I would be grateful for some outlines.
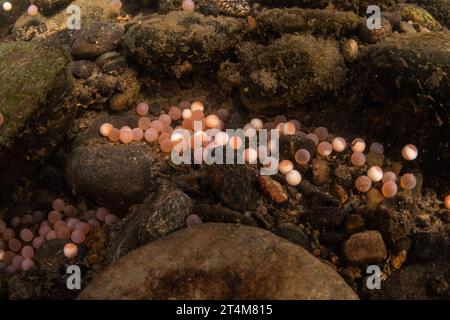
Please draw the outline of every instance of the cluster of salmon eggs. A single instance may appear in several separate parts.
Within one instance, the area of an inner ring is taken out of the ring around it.
[[[34,259],[35,251],[42,247],[46,242],[58,239],[72,241],[65,244],[63,249],[64,255],[68,258],[74,258],[78,253],[78,245],[85,243],[90,234],[94,233],[100,228],[102,224],[113,225],[119,221],[118,217],[113,214],[106,208],[99,208],[96,210],[89,210],[82,214],[78,214],[77,210],[74,206],[67,204],[61,199],[55,199],[52,203],[52,210],[46,215],[41,211],[36,211],[32,214],[26,214],[21,217],[13,217],[10,221],[9,226],[0,218],[0,270],[8,274],[12,274],[21,270],[27,271],[36,267]]]

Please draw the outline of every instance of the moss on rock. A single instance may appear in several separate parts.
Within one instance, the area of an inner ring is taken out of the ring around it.
[[[0,84],[0,112],[5,116],[5,123],[0,129],[0,169],[4,174],[0,182],[1,186],[20,172],[23,166],[32,161],[44,158],[62,139],[61,133],[66,122],[71,113],[68,106],[63,103],[71,87],[70,82],[66,74],[66,66],[69,60],[64,51],[53,47],[23,42],[8,42],[0,44]]]
[[[426,10],[418,6],[411,4],[399,4],[394,6],[389,9],[391,11],[396,11],[400,12],[400,14],[403,20],[416,22],[432,31],[438,31],[442,29],[441,24]]]

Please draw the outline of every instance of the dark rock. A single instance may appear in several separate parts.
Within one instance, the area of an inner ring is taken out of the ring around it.
[[[367,231],[354,234],[347,240],[343,243],[343,252],[344,256],[350,264],[364,265],[365,264],[376,263],[384,261],[387,257],[387,250],[385,244],[381,235],[378,231]]]
[[[360,38],[364,41],[368,43],[375,43],[380,41],[392,34],[392,27],[390,23],[386,18],[382,17],[381,18],[381,28],[379,29],[369,29],[367,26],[367,21],[364,21],[364,22],[360,24],[359,33]]]
[[[316,185],[320,185],[329,182],[330,176],[330,169],[329,164],[327,160],[322,158],[313,158],[312,161],[312,166],[313,180]]]
[[[37,180],[39,185],[44,188],[57,192],[61,192],[65,187],[65,181],[64,172],[60,169],[54,166],[46,165],[39,172],[37,176]]]
[[[8,295],[8,282],[6,277],[4,274],[0,274],[0,300],[6,300],[6,299]]]
[[[211,187],[213,192],[217,195],[224,205],[234,210],[242,212],[255,210],[257,206],[257,202],[259,197],[255,190],[256,182],[256,173],[251,170],[247,165],[211,165],[206,167],[208,175],[208,183]]]
[[[220,17],[204,16],[195,12],[179,12],[171,12],[166,15],[153,15],[140,23],[130,27],[125,35],[124,44],[131,56],[152,72],[159,73],[169,73],[179,78],[193,71],[197,73],[210,72],[214,65],[218,65],[222,58],[232,51],[245,34],[245,24],[242,20],[229,17],[218,16]],[[170,34],[166,30],[171,30]]]
[[[75,61],[71,62],[68,66],[68,68],[70,71],[76,78],[85,79],[89,78],[92,74],[93,71],[95,67],[95,63],[85,60],[78,60],[80,61]]]
[[[67,75],[66,68],[68,59],[63,50],[50,46],[19,42],[4,42],[0,44],[0,107],[0,111],[4,117],[4,123],[1,128],[0,133],[0,186],[13,184],[17,179],[33,171],[34,164],[45,159],[57,149],[64,138],[65,129],[74,116],[76,111],[74,102],[69,94],[72,90],[72,83]]]
[[[422,262],[436,261],[437,259],[442,258],[448,253],[449,247],[447,243],[447,238],[443,234],[437,233],[433,233],[421,232],[419,233],[414,233],[411,237],[412,241],[412,245],[410,251],[410,257],[411,261]]]
[[[158,146],[144,142],[126,144],[113,144],[106,138],[100,136],[98,132],[102,123],[108,122],[119,128],[125,125],[133,125],[139,119],[134,115],[127,116],[110,117],[103,116],[96,119],[86,132],[78,135],[71,152],[68,156],[66,168],[66,177],[69,188],[76,196],[84,196],[94,200],[99,204],[118,211],[127,210],[129,206],[142,202],[149,194],[158,190],[160,181],[158,180],[160,171],[168,168],[167,161],[171,161],[168,156],[162,153]]]
[[[261,229],[239,225],[206,223],[192,228],[182,230],[155,241],[132,252],[107,267],[79,294],[78,299],[261,299],[357,299],[356,295],[333,269],[319,261],[302,248]]]
[[[273,233],[291,242],[300,246],[309,251],[310,250],[310,246],[309,237],[298,227],[292,224],[285,223],[287,224],[285,224],[274,226]]]
[[[348,234],[352,234],[356,232],[360,231],[364,228],[365,224],[365,220],[364,219],[361,215],[357,214],[353,214],[348,216],[345,222],[345,230]]]
[[[448,28],[450,28],[450,2],[446,0],[415,0],[411,1],[415,3],[426,9],[428,12],[442,24]]]
[[[382,202],[379,206],[378,210],[374,215],[374,225],[376,229],[380,231],[383,235],[384,239],[389,243],[395,242],[400,239],[410,234],[412,228],[414,224],[414,220],[411,214],[408,210],[402,210],[398,211],[388,204]]]
[[[438,31],[442,30],[442,27],[428,11],[418,6],[410,4],[401,3],[393,6],[388,10],[392,11],[396,11],[400,13],[401,17],[404,21],[411,21],[419,24],[428,29],[432,31]]]
[[[192,208],[192,203],[189,197],[180,190],[173,190],[163,187],[156,196],[149,197],[140,205],[138,205],[122,224],[122,229],[118,238],[113,241],[112,248],[112,261],[117,259],[140,246],[148,243],[185,226],[186,218],[191,214]]]
[[[95,58],[106,52],[114,50],[119,47],[122,38],[124,34],[124,30],[121,25],[102,22],[98,22],[76,31],[73,36],[71,43],[71,53],[78,58],[86,58],[90,59]]]
[[[36,0],[32,3],[35,4],[39,9],[39,11],[46,15],[50,15],[54,13],[58,10],[68,6],[73,0]]]
[[[214,204],[210,205],[206,204],[196,203],[192,211],[197,214],[201,217],[203,221],[207,222],[226,223],[238,223],[246,225],[256,226],[256,222],[252,219],[241,213],[219,205]]]
[[[313,141],[309,139],[306,139],[296,135],[284,135],[279,138],[279,152],[281,157],[287,159],[295,159],[295,153],[300,149],[305,149],[309,151],[311,156],[311,159],[315,157],[316,151],[316,147]]]
[[[345,63],[340,51],[340,46],[337,41],[320,39],[305,35],[288,35],[280,37],[267,46],[249,42],[245,43],[240,46],[238,54],[241,64],[242,85],[240,87],[240,96],[245,107],[253,112],[269,111],[273,113],[290,105],[311,102],[320,97],[335,92],[343,87],[346,77]]]

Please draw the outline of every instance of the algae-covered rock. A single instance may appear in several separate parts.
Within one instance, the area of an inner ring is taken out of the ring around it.
[[[131,56],[152,72],[161,73],[167,72],[179,78],[186,74],[193,72],[199,73],[210,72],[213,67],[232,51],[245,35],[245,21],[235,18],[219,16],[219,17],[206,16],[193,12],[171,12],[166,15],[153,15],[141,23],[131,26],[125,35],[124,44]]]
[[[17,177],[23,175],[34,161],[41,160],[50,154],[64,138],[64,129],[74,113],[74,109],[66,102],[72,87],[66,72],[68,59],[64,51],[54,47],[22,42],[5,42],[0,45],[0,112],[4,115],[5,121],[0,130],[0,185],[13,183]]]
[[[362,20],[362,18],[352,12],[335,11],[315,9],[287,8],[283,9],[271,9],[263,11],[256,17],[259,31],[265,34],[269,34],[274,33],[279,35],[285,33],[310,32],[314,34],[339,37],[354,34]]]
[[[241,69],[242,85],[240,86],[241,100],[248,109],[255,112],[267,111],[276,112],[277,108],[288,106],[294,103],[303,103],[312,101],[327,94],[331,94],[342,88],[346,78],[346,67],[337,41],[318,39],[311,36],[301,35],[285,35],[266,46],[254,43],[246,43],[241,46],[238,55],[241,62]]]
[[[450,28],[450,1],[446,0],[413,0],[412,2],[417,4],[424,8],[435,18],[442,24],[448,28]]]
[[[34,0],[34,4],[39,8],[40,12],[44,13],[45,15],[49,15],[56,12],[56,11],[65,7],[69,5],[73,0]]]
[[[438,31],[442,29],[442,27],[438,21],[426,10],[418,6],[411,4],[399,4],[394,6],[389,9],[391,11],[396,11],[400,12],[401,18],[406,21],[412,21],[418,23],[422,26],[432,31]]]

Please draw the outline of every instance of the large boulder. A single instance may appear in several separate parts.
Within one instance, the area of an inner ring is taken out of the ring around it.
[[[298,103],[305,103],[316,101],[326,95],[330,96],[343,87],[346,79],[346,67],[337,41],[320,39],[305,35],[289,35],[284,35],[267,46],[250,42],[244,43],[240,48],[238,56],[241,62],[240,71],[242,82],[240,89],[241,99],[246,108],[253,112],[261,112],[266,111],[275,112],[279,109]]]
[[[269,232],[258,228],[239,225],[209,223],[182,230],[155,241],[128,254],[106,268],[79,295],[78,299],[357,299],[358,297],[334,270],[314,257],[301,247],[280,238]]]
[[[69,94],[72,89],[71,77],[67,76],[66,67],[69,61],[64,51],[52,46],[40,45],[22,42],[5,42],[0,44],[0,112],[4,117],[4,123],[0,129],[0,187],[14,183],[17,178],[30,171],[35,163],[44,159],[54,151],[63,139],[66,126],[75,114],[74,104],[69,103]]]
[[[196,73],[211,72],[215,64],[217,64],[235,48],[245,34],[245,21],[234,18],[221,16],[217,17],[205,16],[195,12],[177,12],[173,11],[166,15],[153,15],[140,23],[132,25],[128,30],[124,39],[124,44],[131,56],[149,70],[156,73],[168,73],[179,78],[194,71]]]

